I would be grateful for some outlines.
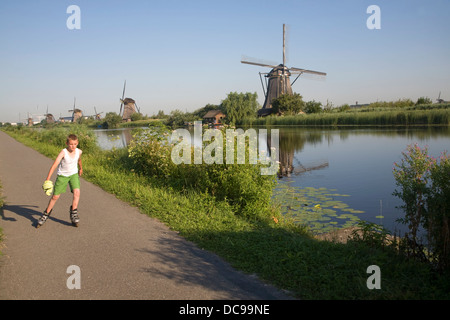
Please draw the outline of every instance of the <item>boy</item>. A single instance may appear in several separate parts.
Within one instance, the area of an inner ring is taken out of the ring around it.
[[[78,149],[78,139],[76,135],[70,134],[67,138],[66,145],[68,146],[62,150],[51,167],[44,183],[43,187],[47,194],[50,195],[53,188],[51,177],[55,169],[57,168],[57,178],[55,182],[53,195],[50,200],[46,209],[38,222],[37,227],[39,227],[43,225],[51,213],[54,206],[62,193],[65,193],[68,184],[69,184],[73,197],[72,205],[70,208],[70,218],[74,226],[78,226],[79,219],[77,209],[80,197],[80,183],[79,176],[81,176],[83,172],[81,158],[82,150]]]

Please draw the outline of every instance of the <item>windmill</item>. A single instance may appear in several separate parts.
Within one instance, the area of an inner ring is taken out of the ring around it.
[[[123,94],[121,100],[120,98],[121,103],[119,115],[121,116],[123,121],[131,121],[131,115],[135,113],[137,108],[137,112],[140,112],[135,101],[136,100],[134,100],[130,98],[125,98],[126,81],[125,79],[123,90]]]
[[[299,77],[304,74],[312,75],[319,78],[324,78],[327,73],[322,72],[293,67],[289,68],[286,65],[285,37],[286,29],[285,24],[283,24],[283,63],[278,65],[278,66],[254,62],[246,60],[241,60],[241,63],[254,65],[272,68],[272,70],[267,73],[260,73],[260,78],[262,74],[268,79],[268,84],[266,80],[266,91],[263,86],[263,90],[265,94],[265,100],[262,109],[258,110],[258,116],[266,116],[272,113],[272,101],[283,94],[293,95],[292,86]],[[292,83],[290,81],[290,77],[293,73],[298,75]]]
[[[94,115],[95,120],[100,120],[100,114],[104,113],[103,112],[99,113],[98,114],[94,105],[95,117]]]
[[[76,97],[74,97],[74,103],[73,108],[72,110],[68,110],[68,112],[72,112],[72,122],[76,122],[78,119],[82,117],[82,110],[79,109],[75,107],[76,105]]]
[[[437,103],[441,104],[442,103],[450,103],[450,101],[446,101],[440,98],[441,94],[441,92],[439,92],[439,95],[437,100],[436,98]]]
[[[54,123],[55,121],[55,119],[53,115],[48,113],[48,107],[47,105],[47,110],[45,115],[46,123],[51,124],[49,123]]]

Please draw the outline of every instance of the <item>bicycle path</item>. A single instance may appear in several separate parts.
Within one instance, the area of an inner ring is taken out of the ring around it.
[[[236,300],[245,299],[254,300],[291,299],[282,292],[250,275],[237,271],[218,256],[202,249],[186,240],[157,220],[140,213],[138,209],[127,204],[85,180],[81,178],[81,200],[79,206],[80,224],[78,228],[72,226],[68,215],[72,197],[70,191],[60,197],[49,220],[38,230],[35,226],[49,200],[41,186],[53,161],[34,150],[21,144],[3,132],[0,132],[0,179],[5,204],[0,213],[0,226],[3,230],[4,236],[0,266],[0,299],[7,300],[141,300]],[[69,266],[77,266],[80,272],[74,272]],[[80,288],[69,289],[72,284],[80,284]]]

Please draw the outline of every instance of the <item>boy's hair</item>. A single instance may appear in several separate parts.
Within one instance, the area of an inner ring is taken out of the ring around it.
[[[74,134],[70,134],[67,138],[67,142],[69,142],[69,140],[76,141],[74,140],[78,140],[78,137]]]

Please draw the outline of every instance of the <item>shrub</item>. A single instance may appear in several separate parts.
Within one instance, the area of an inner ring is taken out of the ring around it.
[[[261,175],[261,166],[257,164],[225,164],[205,164],[174,164],[171,158],[173,145],[168,142],[168,129],[161,127],[136,132],[128,150],[135,169],[142,174],[156,177],[164,184],[182,191],[194,190],[201,193],[208,193],[217,199],[226,201],[233,207],[236,214],[250,218],[267,218],[270,207],[272,191],[277,177]],[[191,147],[191,160],[195,151]]]
[[[416,144],[408,146],[407,151],[402,153],[403,157],[400,164],[395,163],[393,171],[396,184],[400,189],[395,190],[393,194],[403,200],[402,208],[405,213],[405,217],[399,221],[408,225],[409,231],[405,236],[409,245],[408,251],[412,256],[429,257],[441,269],[448,269],[450,260],[450,161],[446,152],[442,153],[439,160],[429,156],[427,148],[422,149]],[[421,227],[426,230],[429,252],[425,252],[419,240],[418,233]]]
[[[134,131],[133,138],[130,142],[128,149],[129,156],[132,160],[135,170],[144,174],[145,175],[154,176],[158,178],[165,179],[173,173],[175,165],[171,160],[171,147],[167,140],[169,131],[165,126],[156,126],[146,130],[138,129]]]
[[[114,112],[108,112],[105,116],[103,124],[104,129],[105,128],[117,128],[120,122],[121,124],[122,120],[122,117]]]
[[[278,97],[272,101],[272,107],[274,113],[280,113],[288,115],[292,115],[297,114],[304,108],[304,103],[302,99],[302,96],[297,93],[291,94],[283,94]]]

